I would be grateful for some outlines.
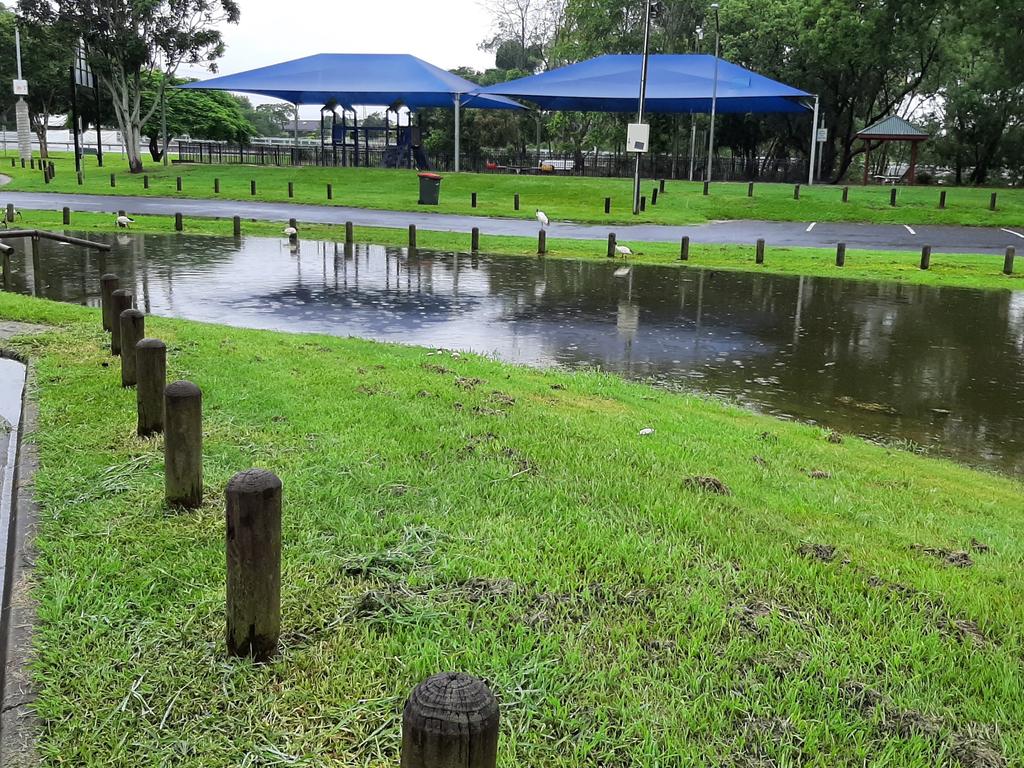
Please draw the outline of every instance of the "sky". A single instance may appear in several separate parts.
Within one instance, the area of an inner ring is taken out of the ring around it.
[[[476,0],[288,0],[239,0],[241,15],[238,25],[223,25],[223,32],[227,50],[218,63],[218,74],[230,74],[319,53],[409,53],[444,69],[467,66],[482,70],[494,66],[494,53],[479,50],[478,45],[490,32],[490,13]],[[202,79],[211,75],[201,68],[182,68],[179,74]],[[319,109],[313,104],[299,110],[303,118],[319,117]],[[255,104],[272,100],[249,96]]]

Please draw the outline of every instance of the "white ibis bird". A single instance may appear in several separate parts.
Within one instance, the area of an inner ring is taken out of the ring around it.
[[[541,226],[542,230],[549,226],[550,221],[547,215],[541,210],[537,209],[536,212],[536,217]]]
[[[289,238],[293,238],[297,236],[298,232],[297,228],[290,226],[288,226],[283,229],[283,234]]]
[[[131,218],[126,215],[118,215],[115,220],[118,228],[129,228],[130,224],[134,223],[134,219]]]
[[[630,248],[624,245],[616,244],[615,249],[616,253],[622,256],[628,256],[633,254]]]

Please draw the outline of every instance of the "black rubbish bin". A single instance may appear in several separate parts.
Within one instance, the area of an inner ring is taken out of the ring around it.
[[[418,204],[423,205],[438,205],[439,199],[440,188],[442,176],[434,173],[419,173],[419,197]]]

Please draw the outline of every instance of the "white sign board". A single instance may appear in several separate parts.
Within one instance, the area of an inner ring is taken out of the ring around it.
[[[648,153],[650,129],[649,124],[635,123],[628,124],[627,133],[626,151],[634,153]]]
[[[28,82],[24,79],[13,79],[13,94],[19,96],[28,96]]]
[[[822,143],[827,142],[828,138],[828,130],[825,128],[819,128],[817,131],[817,142]]]

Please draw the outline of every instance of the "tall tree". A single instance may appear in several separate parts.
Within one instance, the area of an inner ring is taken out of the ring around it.
[[[140,150],[143,125],[151,119],[160,103],[159,97],[143,110],[144,75],[161,72],[168,78],[173,77],[182,64],[202,65],[212,69],[225,47],[217,25],[223,22],[238,23],[239,10],[236,0],[21,0],[21,8],[26,17],[40,23],[60,23],[78,31],[88,48],[90,65],[111,99],[117,124],[125,143],[130,170],[134,173],[144,170]]]

